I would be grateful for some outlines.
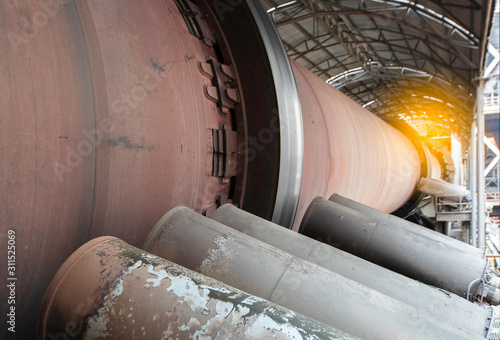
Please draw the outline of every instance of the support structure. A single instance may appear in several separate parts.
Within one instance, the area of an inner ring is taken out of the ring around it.
[[[482,249],[485,247],[485,190],[484,171],[485,165],[484,135],[485,127],[484,122],[483,101],[484,79],[480,79],[477,91],[477,108],[476,106],[477,114],[477,169],[476,173],[477,187],[477,195],[478,215],[477,219],[478,237],[478,247]]]
[[[471,245],[475,247],[478,245],[477,240],[477,204],[477,173],[477,149],[476,126],[476,122],[475,118],[472,122],[471,129],[470,157],[470,175],[469,173],[470,188],[472,200],[471,225]]]

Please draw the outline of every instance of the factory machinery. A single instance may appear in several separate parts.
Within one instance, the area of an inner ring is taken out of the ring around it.
[[[219,0],[81,1],[51,0],[44,2],[1,2],[3,47],[0,51],[2,117],[1,238],[15,249],[14,260],[7,265],[14,285],[2,285],[2,314],[8,317],[0,338],[85,339],[235,338],[374,339],[477,339],[498,337],[499,280],[488,272],[482,251],[391,215],[405,216],[416,208],[426,194],[418,189],[423,181],[438,180],[442,173],[440,162],[410,128],[398,122],[381,120],[287,57],[277,33],[260,3],[254,0]]]

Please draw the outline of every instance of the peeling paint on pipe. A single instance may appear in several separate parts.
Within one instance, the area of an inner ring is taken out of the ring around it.
[[[396,228],[402,229],[417,233],[424,237],[457,249],[476,257],[483,259],[485,256],[485,251],[474,247],[450,237],[425,228],[393,215],[386,213],[337,194],[332,194],[329,199],[331,201],[349,208],[358,211],[367,216],[374,222],[386,222],[392,225]]]
[[[85,244],[69,257],[56,274],[46,292],[39,317],[38,331],[39,339],[65,339],[69,338],[90,339],[211,339],[218,338],[261,339],[266,338],[291,339],[358,339],[350,335],[259,298],[245,293],[136,248],[116,238],[110,237],[100,237]]]
[[[217,209],[210,218],[268,244],[362,284],[379,292],[427,312],[452,325],[482,336],[486,336],[492,314],[491,308],[485,308],[481,307],[453,294],[416,281],[328,245],[282,227],[238,208],[230,204],[226,204]]]
[[[319,321],[364,339],[394,339],[401,338],[424,339],[485,339],[482,337],[453,327],[422,311],[373,290],[321,267],[287,253],[183,207],[179,207],[170,211],[158,222],[146,241],[144,248],[157,255],[260,297],[271,301]]]
[[[329,244],[337,248],[406,276],[449,291],[465,298],[470,283],[485,275],[487,261],[471,255],[437,240],[425,237],[420,232],[404,228],[399,228],[386,222],[373,221],[373,217],[317,196],[310,205],[301,223],[300,233]],[[477,283],[472,286],[473,295],[478,287]]]

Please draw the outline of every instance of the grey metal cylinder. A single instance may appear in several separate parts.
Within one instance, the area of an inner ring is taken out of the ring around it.
[[[416,281],[328,245],[292,231],[242,210],[229,203],[220,207],[212,214],[210,218],[268,244],[362,284],[379,292],[427,312],[452,325],[482,336],[486,336],[493,310],[489,308],[485,308],[445,291]]]
[[[271,301],[329,325],[365,339],[395,339],[400,338],[423,339],[485,339],[478,335],[458,329],[438,320],[429,314],[366,287],[360,284],[262,242],[215,221],[200,215],[185,207],[178,207],[166,214],[157,224],[144,244],[144,249],[167,259],[260,297]]]
[[[301,223],[300,233],[329,244],[337,248],[406,276],[449,291],[465,298],[469,291],[474,294],[478,287],[478,282],[468,287],[472,282],[485,275],[487,260],[471,255],[437,240],[425,237],[420,232],[406,228],[399,228],[387,222],[373,220],[371,215],[354,210],[317,196],[310,205]]]
[[[418,190],[426,194],[435,196],[442,195],[456,195],[463,196],[470,195],[470,191],[465,188],[465,187],[447,182],[438,178],[439,179],[429,178],[421,178],[418,185]]]
[[[387,222],[394,226],[394,228],[398,228],[417,233],[424,237],[428,238],[452,247],[482,259],[485,258],[485,254],[484,250],[479,249],[465,243],[452,238],[429,229],[423,228],[413,223],[393,215],[385,213],[337,194],[334,194],[330,196],[329,200],[336,203],[358,211],[370,217],[373,222]]]
[[[56,274],[47,290],[39,317],[38,331],[40,339],[208,339],[244,338],[249,339],[275,338],[280,339],[358,339],[350,335],[262,299],[248,294],[131,246],[116,238],[101,237],[85,244],[69,257]]]

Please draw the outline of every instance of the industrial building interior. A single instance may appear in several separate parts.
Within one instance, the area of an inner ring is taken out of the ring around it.
[[[0,239],[3,247],[0,339],[500,339],[500,169],[499,0],[79,0],[1,1],[0,6],[0,80],[1,116]]]

